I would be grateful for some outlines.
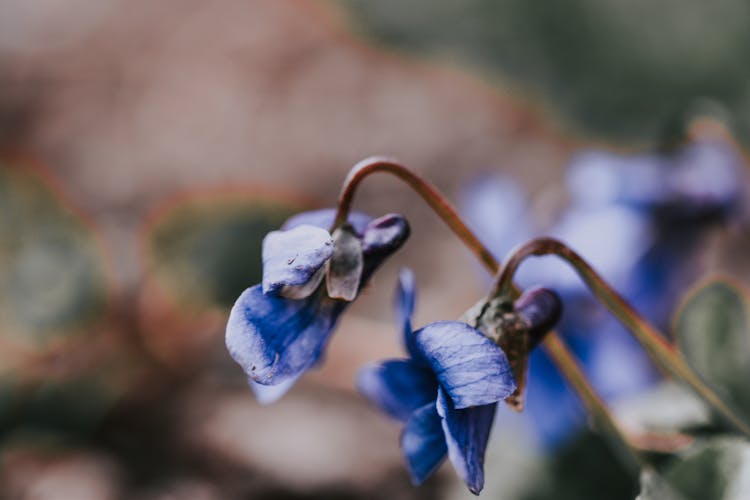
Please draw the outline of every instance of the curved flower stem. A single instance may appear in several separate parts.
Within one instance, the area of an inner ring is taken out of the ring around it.
[[[550,332],[545,338],[543,343],[544,347],[564,376],[581,398],[594,419],[596,427],[612,438],[613,443],[624,465],[637,474],[644,461],[629,438],[619,426],[614,418],[607,409],[606,405],[588,382],[580,367],[570,352],[557,334]]]
[[[739,431],[750,436],[750,427],[692,370],[684,359],[657,329],[641,317],[609,284],[604,281],[582,257],[563,243],[553,238],[536,238],[516,248],[504,264],[493,289],[493,293],[505,293],[513,289],[512,278],[521,262],[530,256],[555,255],[567,262],[579,275],[593,293],[609,310],[616,318],[628,328],[656,363],[670,375],[685,382]]]
[[[456,210],[433,185],[395,160],[382,157],[372,157],[361,161],[354,166],[345,179],[338,200],[338,206],[332,229],[344,223],[347,219],[357,187],[370,173],[385,172],[394,175],[407,184],[424,200],[475,255],[489,272],[496,275],[500,269],[500,263],[460,218]],[[618,449],[629,451],[627,463],[631,464],[637,461],[639,456],[631,442],[620,428],[604,402],[598,396],[591,386],[570,352],[556,333],[552,331],[547,334],[543,345],[552,359],[579,395],[600,425],[601,429],[609,435],[613,441],[619,444]],[[513,288],[513,295],[517,295],[517,291]]]
[[[448,226],[491,272],[496,273],[499,267],[497,260],[466,225],[461,219],[455,209],[433,185],[395,160],[383,157],[370,157],[359,162],[352,168],[344,181],[338,200],[337,211],[334,221],[333,228],[337,227],[347,220],[355,192],[360,183],[369,175],[379,172],[384,172],[394,175],[407,184],[433,209]]]

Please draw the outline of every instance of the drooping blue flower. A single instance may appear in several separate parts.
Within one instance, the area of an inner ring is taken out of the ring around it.
[[[415,293],[414,278],[410,271],[404,270],[401,274],[397,298],[397,312],[409,358],[387,361],[365,367],[358,373],[357,385],[359,390],[382,410],[405,424],[401,439],[401,445],[412,480],[416,484],[420,484],[437,469],[447,455],[459,475],[473,493],[478,494],[484,483],[483,461],[497,403],[512,394],[516,387],[508,359],[498,346],[479,331],[465,323],[457,321],[442,321],[431,323],[416,331],[412,331],[411,322]]]
[[[498,258],[503,258],[512,247],[533,236],[550,235],[562,240],[578,252],[642,314],[656,324],[666,328],[680,294],[701,272],[694,258],[705,233],[735,215],[742,198],[742,157],[729,142],[713,137],[697,137],[694,141],[670,153],[615,154],[607,151],[585,151],[574,156],[567,169],[566,182],[571,202],[552,226],[543,232],[528,215],[507,217],[501,214],[530,214],[530,208],[520,187],[510,178],[499,175],[482,179],[481,188],[470,187],[461,204],[463,213],[472,227]],[[565,312],[558,330],[582,362],[582,367],[596,389],[609,401],[638,392],[659,377],[639,344],[599,305],[572,270],[554,257],[543,257],[521,266],[515,280],[523,287],[537,282],[552,287],[563,297]],[[544,351],[538,350],[531,355],[526,409],[545,444],[555,446],[561,443],[579,426],[585,422],[585,412],[577,399]]]
[[[263,283],[244,290],[231,310],[226,331],[226,344],[230,354],[245,372],[258,400],[263,403],[269,403],[281,397],[304,372],[318,363],[340,315],[369,280],[372,274],[385,259],[403,245],[409,234],[409,225],[403,217],[391,214],[373,220],[364,214],[352,213],[348,224],[331,234],[327,231],[334,219],[334,209],[325,209],[297,215],[288,220],[280,230],[269,233],[263,241]],[[346,298],[331,297],[331,281],[335,291],[344,290]],[[353,285],[353,296],[348,293]]]

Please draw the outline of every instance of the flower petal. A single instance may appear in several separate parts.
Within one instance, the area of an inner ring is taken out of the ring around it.
[[[405,457],[412,481],[416,485],[421,484],[436,470],[443,461],[447,452],[446,440],[442,428],[441,419],[438,415],[434,401],[431,401],[412,413],[401,435],[401,446]]]
[[[301,225],[312,225],[326,230],[330,230],[334,220],[336,209],[332,208],[324,208],[300,213],[293,216],[284,223],[281,229],[288,230]],[[357,233],[361,235],[364,234],[366,227],[373,218],[368,215],[358,211],[351,211],[348,218],[348,223],[352,225]]]
[[[252,378],[248,377],[248,382],[258,402],[263,405],[274,403],[287,393],[290,388],[296,383],[298,377],[292,377],[274,385],[264,385],[254,381]]]
[[[484,405],[502,400],[512,394],[516,386],[507,357],[499,347],[479,331],[465,323],[456,321],[441,321],[429,324],[415,333],[415,342],[418,350],[434,371],[442,388],[446,390],[456,408]]]
[[[415,277],[413,271],[408,268],[404,268],[400,271],[395,303],[398,324],[403,325],[405,334],[408,330],[411,334],[411,317],[415,309],[416,295],[416,290]]]
[[[407,421],[412,413],[418,408],[429,402],[434,401],[437,388],[437,381],[429,368],[421,366],[409,360],[389,360],[381,363],[369,365],[362,368],[357,375],[357,387],[359,391],[386,413],[401,421]]]
[[[226,333],[226,345],[231,355],[251,379],[264,384],[277,384],[299,375],[314,364],[320,357],[330,334],[339,315],[346,306],[345,302],[329,300],[319,293],[304,300],[294,300],[263,294],[260,284],[246,290],[237,300],[230,313]]]
[[[411,318],[415,307],[416,287],[414,274],[410,269],[405,268],[400,271],[398,286],[396,293],[395,306],[397,321],[402,328],[403,337],[405,346],[411,358],[416,361],[420,360],[424,362],[420,353],[415,344],[415,338],[411,323]]]
[[[286,286],[294,287],[304,285],[310,281],[328,259],[330,259],[334,251],[333,241],[328,231],[311,225],[301,225],[289,230],[277,231],[272,231],[264,238],[262,251],[263,257],[263,293],[270,293],[277,292]]]
[[[459,475],[472,493],[477,494],[482,490],[484,483],[484,459],[487,444],[496,409],[496,404],[492,404],[462,409],[456,409],[445,392],[441,389],[438,394],[437,403],[437,412],[441,418],[450,460]]]

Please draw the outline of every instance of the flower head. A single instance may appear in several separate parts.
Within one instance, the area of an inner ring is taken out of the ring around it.
[[[328,339],[340,315],[366,284],[379,265],[405,242],[409,234],[409,224],[400,215],[387,215],[374,220],[360,212],[351,214],[347,224],[330,234],[328,230],[333,221],[334,210],[327,209],[299,214],[289,219],[280,230],[269,233],[263,241],[263,283],[249,288],[242,293],[231,310],[226,331],[226,343],[230,354],[246,373],[260,402],[271,402],[282,396],[304,372],[320,360]]]
[[[502,401],[516,390],[516,386],[508,359],[501,349],[480,331],[461,321],[442,321],[431,323],[416,331],[412,331],[411,324],[415,291],[413,275],[406,269],[401,275],[398,293],[397,309],[409,358],[386,361],[363,368],[359,373],[357,383],[359,390],[385,412],[405,424],[401,439],[401,445],[413,482],[418,485],[434,472],[447,455],[456,470],[472,492],[476,494],[482,489],[484,482],[483,462],[497,401]]]

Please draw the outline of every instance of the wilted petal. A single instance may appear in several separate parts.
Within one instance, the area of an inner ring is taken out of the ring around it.
[[[301,225],[312,225],[326,230],[330,230],[337,210],[333,208],[324,208],[300,213],[289,218],[282,226],[282,230],[288,230]],[[358,211],[353,211],[349,213],[347,222],[354,227],[355,231],[360,235],[364,234],[366,227],[373,218],[368,215]]]
[[[479,331],[465,323],[456,321],[442,321],[429,324],[415,333],[416,347],[435,373],[442,388],[446,390],[456,408],[484,405],[500,401],[512,394],[516,386],[507,357],[499,347]]]
[[[274,385],[264,385],[254,381],[252,378],[248,377],[248,382],[258,402],[263,405],[274,403],[287,393],[290,388],[294,385],[298,378],[299,377],[293,377]]]
[[[328,231],[311,225],[301,225],[289,230],[277,231],[272,231],[264,238],[262,251],[263,257],[263,293],[270,293],[276,292],[286,286],[299,286],[307,284],[332,255],[334,251],[333,242]]]
[[[435,471],[445,458],[447,451],[446,441],[442,426],[441,419],[438,414],[433,400],[413,412],[406,424],[401,436],[401,446],[405,457],[412,481],[415,485],[419,485]]]
[[[363,268],[363,259],[362,242],[351,226],[346,225],[337,229],[333,235],[334,243],[334,251],[328,263],[326,280],[328,295],[333,298],[351,301],[355,299],[359,290]]]
[[[237,300],[230,313],[226,333],[226,345],[232,357],[239,363],[250,378],[263,384],[278,384],[300,374],[318,360],[339,315],[344,308],[345,303],[324,298],[317,294],[304,300],[294,300],[263,294],[260,285],[245,290]]]
[[[437,389],[437,381],[429,368],[417,364],[409,360],[390,360],[379,364],[368,365],[360,370],[357,377],[357,387],[359,391],[385,412],[397,419],[405,422],[415,410],[427,403],[434,400]]]
[[[496,409],[496,404],[485,405],[462,409],[456,409],[445,392],[441,388],[437,400],[437,411],[442,420],[442,426],[445,436],[450,460],[459,475],[464,481],[472,493],[477,494],[482,490],[484,483],[484,459],[487,444]]]

